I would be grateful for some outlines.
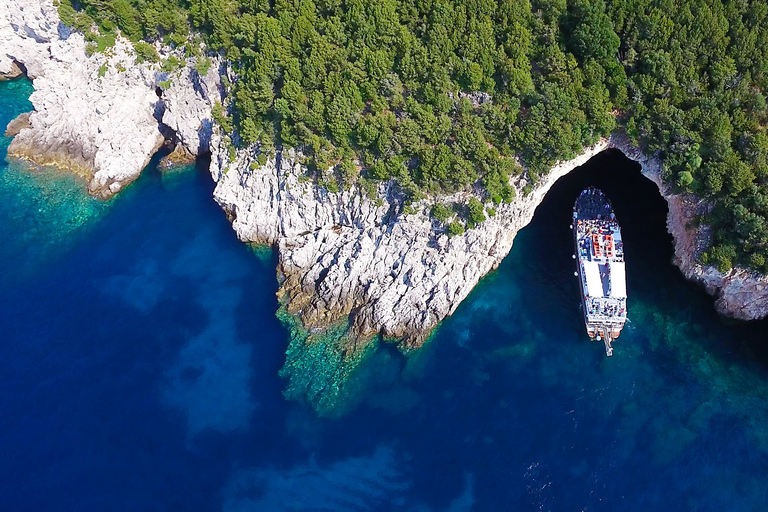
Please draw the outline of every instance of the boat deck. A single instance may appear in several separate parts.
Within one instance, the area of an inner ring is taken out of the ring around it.
[[[606,354],[612,355],[611,341],[619,335],[627,317],[626,298],[626,281],[623,240],[610,203],[598,189],[590,188],[581,193],[574,206],[573,222],[574,240],[581,284],[585,323],[590,337],[606,342]]]

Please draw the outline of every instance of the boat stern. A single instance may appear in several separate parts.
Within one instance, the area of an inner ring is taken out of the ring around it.
[[[603,341],[607,356],[613,356],[613,351],[612,342],[619,337],[623,325],[613,324],[609,325],[601,324],[593,324],[587,323],[587,332],[589,337],[594,341]]]

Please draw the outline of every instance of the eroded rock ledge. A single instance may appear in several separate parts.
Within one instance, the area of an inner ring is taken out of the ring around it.
[[[208,152],[212,127],[211,106],[220,96],[219,66],[213,65],[206,76],[200,76],[190,63],[170,74],[161,72],[158,64],[138,63],[131,42],[119,37],[114,47],[88,57],[82,34],[72,32],[61,23],[52,0],[18,0],[0,3],[0,75],[11,77],[23,69],[33,81],[35,90],[30,99],[35,109],[22,122],[17,122],[11,131],[15,136],[8,150],[9,155],[26,159],[41,165],[52,165],[77,172],[89,180],[89,191],[97,197],[108,198],[136,178],[166,138],[173,138],[190,156]],[[168,79],[172,85],[162,92],[157,86]],[[171,51],[160,47],[161,53]]]
[[[478,227],[451,238],[435,229],[428,213],[432,202],[424,201],[416,205],[416,214],[402,214],[402,199],[392,184],[379,185],[379,197],[372,201],[359,187],[335,194],[302,178],[304,172],[293,153],[283,153],[259,167],[255,148],[238,151],[236,159],[230,162],[223,148],[215,152],[210,171],[217,185],[213,196],[230,217],[241,241],[274,244],[278,247],[281,282],[278,294],[290,312],[300,317],[305,327],[310,330],[349,320],[355,339],[364,339],[379,333],[387,337],[403,339],[407,346],[419,346],[438,323],[453,312],[483,276],[497,267],[510,250],[516,233],[531,221],[535,210],[554,182],[604,149],[617,148],[642,165],[644,174],[655,182],[670,205],[668,226],[675,239],[676,263],[687,277],[702,283],[717,297],[718,312],[738,318],[753,319],[768,313],[768,290],[763,285],[766,279],[738,269],[724,276],[713,268],[695,264],[697,231],[691,227],[690,219],[695,210],[682,207],[690,198],[675,195],[661,182],[659,159],[647,157],[619,136],[598,143],[573,160],[560,163],[525,196],[522,192],[526,180],[515,182],[517,197],[512,203],[500,205],[493,216]],[[465,203],[471,194],[462,193],[443,200]]]

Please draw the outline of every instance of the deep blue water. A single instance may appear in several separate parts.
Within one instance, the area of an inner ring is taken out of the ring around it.
[[[282,398],[286,383],[279,377],[289,334],[276,318],[275,256],[268,250],[254,250],[238,242],[222,212],[211,199],[212,183],[203,165],[162,175],[152,163],[137,182],[107,204],[89,199],[80,180],[58,171],[33,169],[17,163],[0,163],[0,508],[5,511],[350,510],[765,510],[768,504],[768,350],[766,323],[732,324],[715,316],[711,300],[670,265],[671,245],[664,228],[665,206],[652,185],[618,154],[604,154],[557,183],[498,270],[487,276],[423,349],[406,357],[390,346],[381,347],[359,371],[357,401],[342,419],[320,419],[307,405]],[[568,227],[571,205],[578,192],[589,183],[601,187],[613,201],[626,240],[630,323],[615,345],[615,356],[606,358],[601,344],[588,342],[580,318]],[[0,127],[28,108],[29,82],[0,82]]]

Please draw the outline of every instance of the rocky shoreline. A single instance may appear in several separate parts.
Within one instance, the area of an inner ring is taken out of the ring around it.
[[[484,275],[496,268],[512,247],[515,234],[532,220],[534,211],[555,181],[600,152],[613,147],[641,165],[643,174],[656,184],[669,205],[668,228],[675,241],[675,262],[687,278],[700,283],[717,299],[716,308],[720,314],[749,321],[768,315],[768,278],[737,268],[726,274],[695,262],[702,249],[702,227],[694,229],[692,220],[698,210],[690,207],[693,197],[677,195],[662,181],[660,160],[644,155],[619,134],[588,148],[577,158],[559,164],[525,196],[525,178],[514,183],[518,198],[496,208],[496,214],[465,234],[448,238],[429,216],[432,200],[415,204],[415,213],[404,214],[402,201],[392,184],[379,185],[378,198],[370,199],[358,186],[341,193],[331,193],[322,187],[302,179],[303,171],[294,154],[281,154],[261,166],[257,163],[258,151],[254,148],[239,151],[232,162],[224,149],[215,152],[210,171],[217,185],[213,196],[229,216],[241,241],[274,244],[278,250],[281,283],[278,294],[290,313],[298,315],[307,329],[316,329],[348,319],[354,342],[377,335],[402,340],[407,347],[418,347],[441,320],[450,315]],[[464,204],[473,194],[464,193],[439,200]]]
[[[348,319],[353,343],[377,335],[402,340],[406,347],[418,347],[438,323],[453,312],[484,275],[496,268],[510,250],[516,233],[531,221],[536,208],[554,182],[608,146],[604,140],[573,160],[559,164],[527,195],[522,193],[527,181],[519,180],[515,185],[518,196],[514,202],[499,205],[494,216],[461,235],[450,237],[428,216],[432,201],[422,201],[414,206],[415,213],[403,213],[403,200],[393,183],[380,184],[377,197],[371,199],[358,185],[345,192],[333,193],[301,177],[304,173],[294,154],[283,153],[258,167],[258,151],[254,148],[239,150],[233,162],[223,148],[213,154],[210,171],[217,184],[213,197],[228,214],[240,239],[248,242],[273,244],[277,247],[281,280],[278,296],[289,312],[298,316],[306,329],[319,329]],[[465,203],[473,194],[463,193],[439,199],[444,202]]]
[[[206,76],[200,76],[193,66],[194,62],[181,59],[186,64],[172,72],[163,72],[159,64],[139,61],[131,43],[119,36],[114,46],[88,56],[83,35],[72,31],[61,23],[52,0],[21,0],[0,4],[0,76],[12,77],[22,70],[33,80],[35,90],[30,99],[35,109],[14,125],[15,135],[7,154],[41,165],[51,165],[76,172],[88,180],[89,193],[106,200],[136,178],[167,138],[193,156],[207,152],[212,129],[211,106],[221,95],[219,73],[216,65],[211,66]],[[160,55],[168,55],[171,50],[157,46]],[[162,90],[160,83],[171,85]]]
[[[278,247],[280,285],[278,295],[286,311],[297,317],[308,332],[321,331],[331,325],[349,327],[346,342],[358,348],[377,335],[400,340],[405,347],[418,347],[444,318],[452,314],[481,278],[496,267],[509,252],[517,232],[530,222],[539,203],[556,180],[607,148],[616,148],[641,165],[646,176],[655,182],[669,205],[668,229],[675,239],[675,262],[687,277],[702,284],[715,298],[718,312],[747,321],[768,315],[768,278],[738,268],[724,275],[712,267],[696,263],[705,229],[693,227],[692,219],[704,204],[688,196],[675,195],[662,181],[659,160],[643,154],[618,135],[598,143],[573,160],[559,163],[536,185],[521,178],[515,179],[516,200],[496,207],[494,216],[461,235],[448,237],[428,213],[436,198],[422,201],[406,210],[395,183],[381,183],[372,198],[359,185],[335,194],[307,179],[297,154],[289,150],[265,159],[256,146],[232,152],[212,122],[211,107],[223,92],[217,64],[201,77],[190,60],[171,76],[160,71],[158,64],[138,63],[130,43],[120,38],[107,52],[86,56],[84,37],[62,26],[51,0],[24,0],[0,6],[0,73],[9,76],[22,68],[34,80],[33,111],[8,128],[15,136],[8,153],[44,165],[51,164],[79,172],[89,180],[89,192],[106,199],[135,179],[164,140],[176,146],[169,161],[186,161],[211,150],[211,174],[216,184],[214,198],[229,216],[240,240]],[[464,205],[475,193],[465,192],[438,200]]]

